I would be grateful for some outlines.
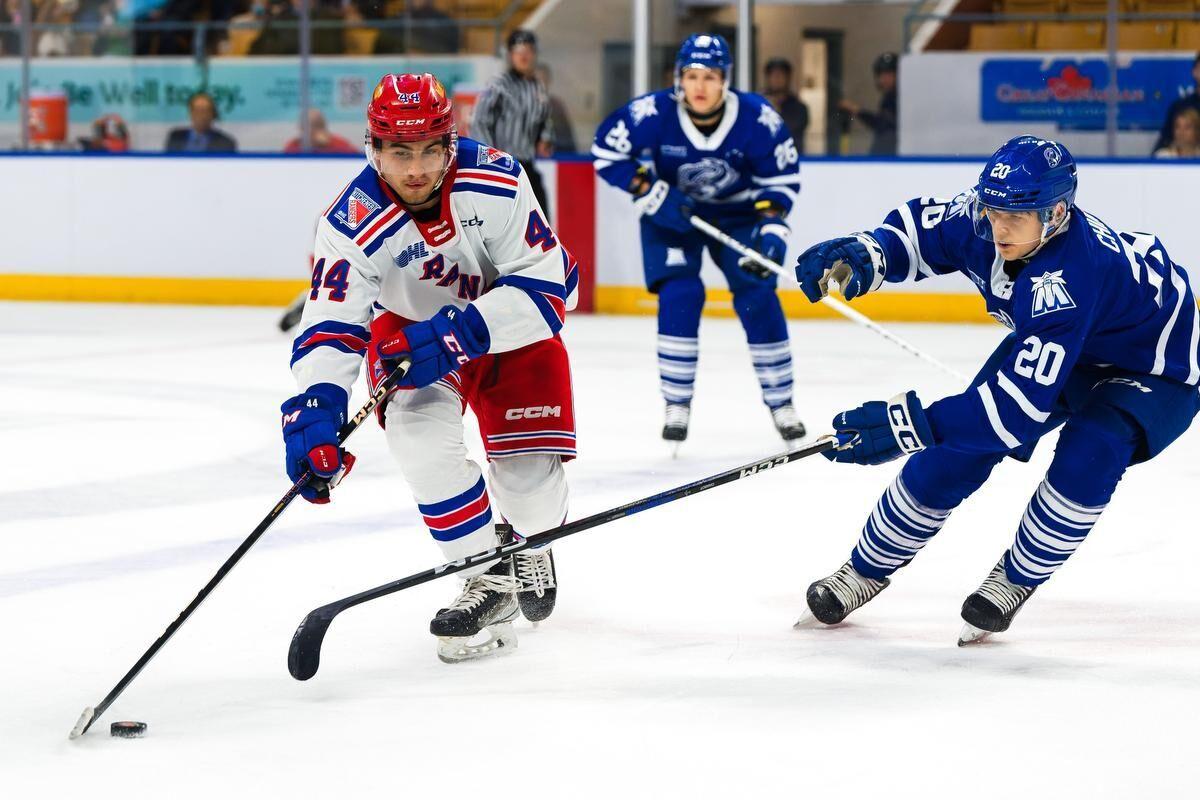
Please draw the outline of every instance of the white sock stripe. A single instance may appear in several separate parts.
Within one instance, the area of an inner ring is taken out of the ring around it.
[[[1031,500],[1028,508],[1036,510],[1043,521],[1043,526],[1049,528],[1058,528],[1063,530],[1064,535],[1072,535],[1071,530],[1086,532],[1093,527],[1098,518],[1091,518],[1083,522],[1076,521],[1065,518],[1048,505],[1045,497],[1036,494]]]
[[[887,491],[877,506],[877,510],[882,512],[894,527],[903,528],[902,532],[906,535],[919,539],[923,541],[932,536],[940,529],[940,525],[927,525],[909,515],[896,503],[893,494]]]
[[[794,379],[793,373],[791,369],[783,370],[762,371],[756,370],[756,377],[760,385],[776,385],[784,383],[792,383]]]
[[[1048,494],[1056,499],[1062,504],[1077,511],[1081,514],[1092,514],[1099,516],[1108,504],[1097,506],[1086,506],[1066,498],[1063,494],[1048,483],[1048,480],[1043,480],[1039,487],[1040,491],[1043,487]]]
[[[901,475],[898,475],[892,484],[899,492],[903,497],[908,505],[922,515],[943,523],[950,514],[952,509],[935,509],[921,503],[915,499],[904,483]]]
[[[661,374],[688,379],[693,379],[697,371],[694,365],[681,365],[671,362],[659,362],[658,369]]]
[[[790,353],[790,340],[785,339],[776,342],[760,343],[750,343],[748,346],[751,352],[756,354],[777,352]]]
[[[666,347],[659,345],[657,349],[657,354],[660,358],[665,357],[670,357],[675,360],[696,362],[698,359],[698,350],[687,350],[679,348]]]
[[[939,515],[934,514],[931,510],[924,507],[914,501],[897,478],[888,488],[885,492],[885,496],[890,498],[894,506],[912,520],[916,526],[929,529],[931,532],[935,532],[944,524],[949,512],[945,512]]]
[[[1009,550],[1010,562],[1016,571],[1025,577],[1032,580],[1041,580],[1050,576],[1058,565],[1050,567],[1044,567],[1037,564],[1032,558],[1021,552],[1019,546],[1015,546]]]
[[[864,559],[878,567],[885,569],[891,569],[901,566],[910,559],[896,556],[881,550],[864,536],[856,545],[856,549]]]
[[[1065,505],[1057,498],[1053,492],[1043,492],[1039,490],[1034,498],[1057,516],[1061,518],[1067,523],[1079,527],[1093,525],[1098,519],[1102,510],[1082,512]]]
[[[926,543],[927,539],[907,532],[899,528],[887,518],[886,510],[877,506],[869,518],[869,524],[873,524],[880,539],[901,549],[909,550],[915,553]]]
[[[1090,527],[1078,532],[1070,532],[1059,530],[1047,524],[1036,514],[1036,510],[1030,506],[1022,517],[1022,521],[1028,520],[1031,529],[1050,540],[1054,540],[1069,546],[1077,546],[1091,531]]]
[[[1022,518],[1016,538],[1018,542],[1025,540],[1029,544],[1052,553],[1061,554],[1064,558],[1074,552],[1082,540],[1074,541],[1064,541],[1046,533],[1037,526],[1036,522],[1032,520],[1027,515]]]

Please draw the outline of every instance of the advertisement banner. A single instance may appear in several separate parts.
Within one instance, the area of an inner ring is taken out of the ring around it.
[[[128,59],[38,59],[31,67],[31,83],[34,90],[60,90],[67,95],[71,120],[90,120],[108,113],[118,114],[130,123],[179,123],[186,118],[186,99],[195,91],[204,87],[213,97],[222,120],[231,123],[295,123],[299,113],[299,64],[296,58],[218,58],[203,64],[189,58],[146,58]],[[482,86],[499,69],[496,58],[481,56],[455,57],[425,56],[373,58],[313,58],[310,67],[310,96],[312,105],[322,110],[329,122],[360,121],[371,90],[382,74],[389,72],[434,72],[452,93],[457,86]],[[16,60],[0,61],[0,123],[15,123],[19,120],[20,70]]]
[[[1105,128],[1109,79],[1108,62],[1103,58],[1044,58],[988,58],[981,66],[980,112],[983,122],[1054,122],[1060,130],[1099,130]],[[1122,60],[1117,72],[1118,126],[1124,130],[1155,130],[1160,127],[1171,102],[1192,90],[1192,58],[1134,57]]]

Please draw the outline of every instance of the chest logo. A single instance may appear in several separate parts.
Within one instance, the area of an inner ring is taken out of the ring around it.
[[[1062,270],[1051,272],[1046,272],[1041,277],[1033,279],[1032,294],[1032,316],[1036,317],[1056,311],[1066,309],[1075,308],[1076,304],[1067,290],[1066,283],[1062,276]]]
[[[436,286],[446,288],[452,292],[456,292],[459,299],[471,301],[477,299],[480,293],[481,275],[470,275],[460,271],[458,264],[451,264],[447,267],[446,260],[440,253],[422,264],[422,274],[419,279],[423,281],[434,281]]]
[[[355,188],[345,205],[335,213],[335,217],[344,225],[352,230],[356,229],[372,214],[379,209],[380,205],[358,188]]]
[[[741,175],[725,160],[713,157],[705,157],[700,162],[684,164],[680,167],[677,174],[678,188],[691,197],[703,200],[715,199],[737,182]]]
[[[408,246],[394,257],[394,262],[398,268],[404,268],[417,259],[430,257],[424,241],[420,241]]]

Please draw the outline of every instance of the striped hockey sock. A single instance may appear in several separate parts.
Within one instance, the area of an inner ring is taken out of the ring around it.
[[[789,341],[785,339],[781,341],[748,345],[757,378],[761,388],[764,403],[771,409],[792,402],[793,385],[792,362]]]
[[[455,560],[490,548],[497,542],[489,497],[484,478],[480,475],[476,483],[464,492],[444,500],[428,503],[418,503],[418,508],[432,536],[437,542],[448,560]],[[484,565],[479,569],[466,572],[468,576],[483,571],[489,565]]]
[[[878,502],[866,524],[851,557],[852,565],[861,575],[877,580],[885,578],[910,562],[920,550],[941,528],[950,514],[950,510],[938,510],[923,506],[914,499],[905,486],[901,477],[897,476]]]
[[[659,334],[657,344],[660,379],[662,395],[668,403],[690,403],[693,397],[698,358],[698,337],[682,337]]]
[[[1019,585],[1037,586],[1045,582],[1072,554],[1087,536],[1106,506],[1089,507],[1070,501],[1044,479],[1032,498],[1022,519],[1013,545],[1008,552],[1006,573],[1009,580]]]

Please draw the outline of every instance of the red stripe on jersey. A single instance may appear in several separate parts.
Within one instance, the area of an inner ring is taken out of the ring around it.
[[[366,349],[368,343],[360,337],[345,333],[340,333],[316,332],[298,346],[301,348],[313,346],[324,342],[333,341],[337,341],[347,345],[357,351],[362,351]]]
[[[355,240],[356,244],[362,246],[376,233],[383,227],[390,223],[401,211],[400,206],[392,206],[389,210],[380,217],[373,226],[372,226]]]
[[[519,182],[515,179],[482,171],[468,170],[462,170],[457,173],[456,180],[460,179],[474,181],[489,181],[516,187]]]

